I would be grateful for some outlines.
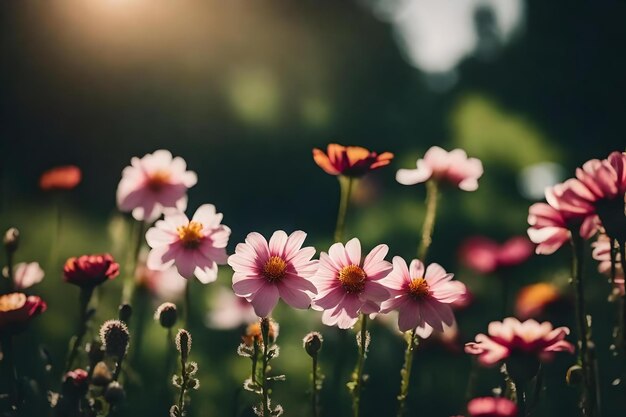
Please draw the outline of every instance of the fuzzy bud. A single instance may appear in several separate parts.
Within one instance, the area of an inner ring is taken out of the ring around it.
[[[316,332],[311,332],[305,336],[303,340],[303,346],[308,355],[312,357],[316,357],[318,353],[322,346],[323,338],[320,333]]]
[[[124,321],[122,322],[128,323],[132,315],[132,307],[129,303],[124,303],[119,306],[118,315],[119,320]]]
[[[186,362],[191,349],[192,340],[190,334],[187,330],[183,329],[179,329],[175,339],[176,346],[177,350],[181,353],[181,355],[183,362]]]
[[[176,323],[177,319],[177,309],[175,304],[167,302],[165,302],[158,307],[155,312],[154,317],[155,320],[159,321],[160,325],[165,328],[171,328]]]
[[[104,393],[104,397],[109,404],[117,404],[123,401],[126,395],[123,387],[118,381],[112,381],[107,387]]]
[[[6,251],[9,253],[13,253],[17,250],[19,243],[19,238],[20,234],[18,228],[11,227],[6,231],[3,239],[3,243]]]
[[[95,365],[92,376],[92,384],[100,386],[106,386],[112,379],[112,375],[108,367],[105,362],[101,361]]]
[[[124,356],[128,347],[130,335],[126,324],[118,320],[108,320],[100,327],[100,337],[106,353],[120,358]]]

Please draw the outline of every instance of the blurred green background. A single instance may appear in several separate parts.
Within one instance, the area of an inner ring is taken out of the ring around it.
[[[61,265],[66,257],[109,250],[123,263],[127,252],[128,223],[116,219],[115,188],[129,159],[163,147],[184,158],[200,179],[188,194],[190,211],[206,201],[215,204],[233,231],[229,251],[251,231],[304,230],[319,252],[330,245],[338,201],[338,183],[312,163],[311,149],[331,142],[360,145],[397,154],[391,166],[365,177],[349,214],[347,236],[358,236],[367,248],[387,242],[391,255],[414,255],[423,215],[423,187],[403,187],[393,180],[397,168],[411,167],[429,146],[460,147],[483,161],[485,172],[477,192],[445,191],[430,258],[457,274],[476,294],[475,304],[458,314],[462,343],[485,331],[488,322],[502,317],[498,277],[482,277],[460,267],[456,250],[465,237],[479,233],[500,241],[525,232],[528,205],[541,198],[541,188],[569,176],[585,160],[624,148],[623,123],[626,104],[626,2],[619,2],[407,0],[317,1],[120,0],[20,0],[0,4],[0,118],[0,227],[18,226],[23,238],[17,261],[40,261],[47,279],[32,291],[44,297],[50,309],[18,340],[21,374],[34,376],[42,373],[38,345],[47,346],[57,366],[62,364],[70,335],[75,331],[78,291],[61,282]],[[300,340],[311,329],[321,330],[327,342],[322,351],[322,367],[327,376],[322,394],[323,416],[348,416],[350,403],[345,388],[356,350],[352,337],[341,339],[339,331],[321,325],[318,312],[293,312],[280,305],[274,316],[281,324],[281,355],[275,362],[276,373],[286,373],[288,382],[275,385],[275,398],[290,416],[308,416],[308,361]],[[241,331],[213,331],[202,325],[217,285],[229,286],[231,270],[223,266],[217,283],[204,287],[194,282],[193,359],[200,363],[201,391],[192,393],[191,416],[250,415],[244,408],[253,400],[244,394],[236,410],[235,393],[247,375],[249,363],[235,354]],[[471,360],[460,351],[431,347],[417,353],[409,402],[410,415],[447,416],[464,412]],[[168,381],[163,374],[166,334],[150,319],[152,305],[146,300],[146,331],[141,351],[134,350],[128,402],[121,415],[168,415]],[[363,403],[363,416],[394,416],[404,341],[382,325],[376,325],[366,369],[370,377]],[[621,416],[626,412],[619,399],[623,386],[611,387],[620,364],[608,354],[614,307],[605,302],[610,289],[588,261],[588,289],[604,389],[604,416]],[[548,367],[548,385],[537,415],[575,415],[576,390],[564,385],[564,372],[575,358],[561,357]],[[567,282],[569,255],[564,249],[553,257],[536,257],[507,275],[513,289],[538,281]],[[49,167],[71,163],[81,167],[84,179],[77,189],[57,199],[38,190],[38,176]],[[103,287],[94,327],[116,315],[122,277]],[[487,395],[499,380],[496,370],[480,370],[472,395]],[[55,237],[55,204],[62,204],[61,241]],[[333,378],[333,359],[346,354],[341,378]],[[59,371],[56,367],[45,389],[58,389]],[[573,326],[566,310],[554,323]],[[29,415],[41,415],[42,403],[32,402]]]

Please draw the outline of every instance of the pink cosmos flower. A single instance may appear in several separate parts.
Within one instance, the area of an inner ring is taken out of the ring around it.
[[[495,321],[490,323],[488,329],[489,336],[480,333],[475,337],[476,342],[466,343],[465,348],[466,353],[477,355],[480,363],[485,366],[492,366],[508,358],[519,355],[534,356],[543,362],[551,360],[554,353],[560,351],[574,352],[574,346],[564,339],[570,332],[567,327],[559,327],[554,329],[551,323],[547,322],[539,323],[532,319],[522,322],[510,316],[502,322]]]
[[[20,263],[16,264],[13,272],[14,286],[16,290],[23,290],[42,281],[45,274],[43,270],[37,262],[32,262],[30,263]]]
[[[136,274],[136,281],[138,286],[146,288],[150,294],[158,300],[165,301],[177,301],[182,299],[184,294],[187,282],[185,278],[178,273],[176,267],[173,266],[162,271],[149,269],[145,264],[137,266]]]
[[[244,243],[237,244],[235,254],[228,257],[228,263],[234,270],[232,285],[234,291],[237,296],[246,298],[252,305],[256,314],[260,317],[267,317],[281,298],[289,305],[295,308],[304,309],[308,308],[311,303],[312,295],[317,293],[315,286],[310,280],[317,270],[317,261],[311,259],[315,253],[315,248],[311,247],[301,248],[307,234],[302,231],[296,231],[288,236],[284,231],[280,230],[273,233],[268,243],[260,233],[252,232],[246,238]]]
[[[384,259],[388,251],[388,246],[383,244],[377,246],[362,260],[361,243],[356,237],[344,244],[336,243],[331,246],[328,253],[322,252],[320,256],[319,268],[313,279],[318,290],[318,295],[313,301],[313,309],[323,310],[322,323],[331,326],[336,325],[340,328],[345,329],[352,327],[356,322],[360,314],[370,314],[380,312],[380,303],[388,299],[390,295],[389,290],[379,281],[386,277],[392,269],[391,264]]]
[[[432,146],[425,154],[423,159],[418,159],[416,163],[417,169],[399,169],[396,175],[396,180],[403,185],[412,185],[425,182],[432,178],[438,181],[443,181],[448,182],[456,186],[465,191],[475,191],[478,187],[478,179],[483,175],[483,167],[481,161],[475,158],[469,158],[464,150],[460,149],[455,149],[449,152],[437,146]]]
[[[455,322],[451,304],[464,296],[466,291],[464,284],[458,281],[452,281],[453,274],[447,273],[438,263],[430,264],[426,269],[421,261],[414,259],[408,268],[406,262],[403,258],[396,256],[393,260],[393,270],[379,283],[388,288],[392,297],[381,304],[381,312],[385,313],[394,310],[399,311],[398,326],[400,331],[404,332],[418,328],[422,337],[429,337],[433,329],[444,332],[444,325],[450,326]]]
[[[523,236],[516,236],[511,238],[501,245],[494,241],[485,237],[479,236],[475,236],[467,239],[461,246],[459,251],[461,260],[466,266],[480,273],[485,274],[492,273],[499,269],[518,265],[523,263],[531,257],[535,247],[533,243]]]
[[[146,234],[147,243],[152,248],[147,259],[147,265],[149,269],[164,271],[174,265],[179,274],[188,279],[194,276],[201,282],[206,284],[215,281],[217,277],[218,266],[226,263],[227,257],[226,248],[231,231],[227,226],[221,224],[223,215],[216,212],[215,206],[211,204],[204,204],[198,208],[191,220],[182,212],[166,213],[164,219],[156,222],[155,226],[149,229]]]
[[[158,150],[151,154],[147,154],[142,158],[132,157],[131,165],[124,168],[117,192],[117,204],[119,209],[124,212],[132,212],[133,217],[137,220],[151,222],[155,220],[167,209],[176,209],[180,211],[185,211],[187,203],[187,190],[196,184],[198,176],[192,171],[187,171],[184,159],[177,157],[173,158],[171,153],[166,150]]]
[[[206,317],[206,323],[208,327],[221,330],[233,329],[245,324],[245,325],[259,321],[251,303],[244,298],[236,296],[230,289],[220,287],[217,292],[213,300],[212,308]]]
[[[518,417],[518,410],[516,404],[507,398],[483,397],[472,399],[468,404],[467,407],[470,417]]]

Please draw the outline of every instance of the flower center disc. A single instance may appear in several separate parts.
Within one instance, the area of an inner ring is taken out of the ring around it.
[[[411,296],[415,299],[422,299],[429,295],[430,295],[430,291],[429,286],[427,282],[424,278],[413,278],[409,284],[409,291]]]
[[[339,272],[338,278],[342,284],[343,288],[349,293],[358,293],[362,291],[365,285],[365,281],[367,276],[364,270],[360,267],[356,265],[349,265],[342,268]]]
[[[165,170],[158,170],[153,173],[150,176],[147,184],[150,189],[154,191],[160,191],[164,186],[168,185],[170,180],[171,176],[169,172]]]
[[[6,312],[19,309],[26,303],[26,295],[22,293],[11,293],[13,294],[8,294],[0,297],[0,312]]]
[[[179,237],[184,247],[189,248],[197,248],[200,244],[204,236],[202,233],[203,226],[200,222],[190,221],[188,225],[184,226],[179,226],[177,230]]]
[[[265,263],[263,267],[263,275],[271,282],[275,282],[281,280],[284,276],[287,268],[287,264],[281,257],[277,256],[271,256]]]

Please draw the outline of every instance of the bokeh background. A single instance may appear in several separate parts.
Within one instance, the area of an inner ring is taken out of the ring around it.
[[[526,284],[549,280],[567,290],[569,255],[566,249],[551,257],[537,257],[503,276],[481,276],[458,263],[458,247],[467,236],[479,234],[500,240],[525,233],[528,205],[542,198],[543,188],[568,176],[584,161],[624,147],[624,110],[626,106],[626,2],[618,1],[591,2],[500,0],[285,0],[259,1],[179,0],[19,0],[0,4],[0,146],[0,227],[18,226],[23,238],[17,261],[40,261],[47,277],[34,291],[44,296],[50,308],[18,342],[21,374],[43,376],[39,346],[46,345],[56,366],[39,389],[57,389],[68,338],[75,331],[78,291],[61,282],[61,265],[66,257],[109,250],[122,261],[127,257],[130,220],[116,213],[115,189],[129,158],[164,148],[184,158],[200,180],[189,192],[191,211],[206,201],[215,204],[232,230],[230,251],[251,231],[306,230],[311,243],[323,251],[331,243],[338,201],[338,183],[312,163],[311,149],[332,142],[360,145],[397,154],[391,166],[366,177],[355,196],[348,222],[348,236],[358,236],[367,248],[386,242],[392,255],[413,256],[423,216],[423,187],[403,187],[394,181],[395,169],[412,166],[429,146],[460,147],[483,161],[485,172],[477,192],[445,191],[430,257],[468,284],[475,296],[474,305],[459,313],[460,343],[470,340],[492,320],[502,319],[500,285],[505,278],[514,292]],[[288,382],[276,384],[275,399],[285,407],[287,417],[308,415],[308,359],[301,347],[301,338],[312,329],[322,330],[327,342],[322,353],[322,365],[327,377],[322,395],[323,416],[348,416],[350,402],[344,386],[356,355],[352,335],[343,340],[338,331],[321,326],[318,312],[296,312],[279,306],[274,316],[281,324],[281,354],[274,371],[286,373]],[[200,363],[201,390],[192,394],[191,416],[249,415],[250,396],[235,397],[250,365],[234,353],[242,331],[215,331],[203,325],[218,286],[228,287],[232,271],[224,266],[217,283],[204,287],[194,282],[193,358]],[[447,416],[464,412],[471,361],[461,350],[433,345],[417,353],[409,402],[411,415]],[[165,332],[150,320],[152,301],[145,299],[145,334],[127,382],[129,401],[119,415],[167,415],[171,394],[162,367],[166,346]],[[370,377],[363,403],[363,416],[393,416],[404,344],[401,338],[382,324],[376,324],[366,370]],[[604,416],[625,415],[618,399],[624,388],[611,386],[619,366],[608,352],[614,308],[605,302],[610,289],[588,261],[588,291],[604,387]],[[565,386],[564,374],[574,357],[561,357],[548,368],[547,387],[536,415],[576,415],[576,389]],[[37,187],[39,175],[51,167],[71,163],[81,167],[84,179],[77,189],[58,197],[45,194]],[[115,315],[124,276],[103,287],[94,326]],[[486,395],[499,382],[498,370],[479,370],[471,395]],[[572,325],[568,309],[552,317],[556,324]],[[43,401],[32,401],[27,415],[43,415]],[[61,236],[55,235],[55,207],[61,207]],[[337,379],[334,369],[337,356],[346,364]]]

